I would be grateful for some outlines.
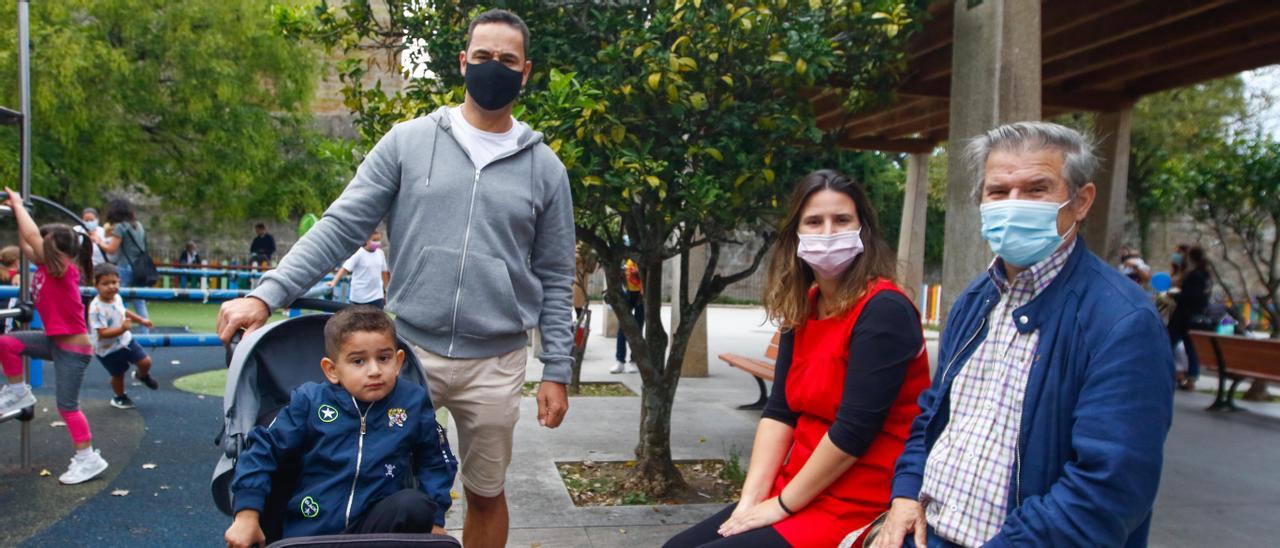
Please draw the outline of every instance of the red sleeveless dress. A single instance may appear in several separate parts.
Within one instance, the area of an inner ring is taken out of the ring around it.
[[[866,452],[838,479],[804,508],[773,526],[790,545],[803,547],[836,546],[850,533],[865,526],[888,509],[894,465],[904,447],[913,420],[919,414],[918,397],[930,384],[927,354],[922,346],[920,353],[909,361],[907,375],[879,433]],[[786,399],[789,406],[799,417],[794,432],[793,442],[769,496],[776,496],[797,475],[834,422],[841,399],[849,358],[849,344],[857,319],[868,301],[882,290],[903,293],[889,280],[876,280],[869,291],[845,314],[820,320],[813,316],[796,328],[792,359],[786,378]],[[917,324],[903,329],[920,329]]]

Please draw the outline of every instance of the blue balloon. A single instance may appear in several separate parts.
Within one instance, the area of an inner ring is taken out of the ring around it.
[[[1150,281],[1152,288],[1159,292],[1166,292],[1172,287],[1172,278],[1167,272],[1158,272],[1152,276]]]

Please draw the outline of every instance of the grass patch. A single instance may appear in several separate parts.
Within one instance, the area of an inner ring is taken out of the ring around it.
[[[184,376],[174,380],[175,387],[186,392],[221,398],[224,394],[224,388],[226,383],[227,369],[216,369]]]
[[[622,383],[616,382],[583,382],[579,384],[579,394],[570,394],[574,396],[593,397],[632,397],[637,395],[632,390]],[[522,397],[536,397],[540,382],[524,382],[522,389]]]
[[[209,333],[214,331],[218,312],[220,308],[219,303],[210,303],[206,304],[192,301],[148,301],[148,308],[149,319],[153,321],[156,326],[167,327],[185,327],[193,333]],[[270,316],[269,323],[286,319],[287,315],[278,312]]]
[[[616,506],[721,503],[735,502],[740,498],[742,485],[745,475],[735,454],[729,461],[719,459],[676,461],[675,465],[689,486],[689,490],[666,497],[655,499],[640,491],[628,490],[625,485],[628,478],[633,475],[636,461],[597,462],[593,461],[567,462],[557,462],[556,466],[572,499],[577,506]]]

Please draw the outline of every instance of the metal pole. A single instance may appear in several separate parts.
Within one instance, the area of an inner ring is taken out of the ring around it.
[[[31,194],[30,183],[31,159],[30,155],[32,118],[30,92],[29,11],[29,0],[17,0],[19,77],[20,110],[22,114],[20,145],[20,170],[21,196],[25,199]],[[31,467],[31,442],[30,433],[31,421],[22,421],[21,426],[21,468],[25,470]],[[20,301],[30,303],[29,265],[26,256],[20,253]],[[30,358],[23,356],[23,368],[27,380],[29,377]]]

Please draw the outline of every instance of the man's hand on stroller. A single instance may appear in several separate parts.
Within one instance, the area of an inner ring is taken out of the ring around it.
[[[259,512],[255,510],[241,510],[236,516],[232,524],[225,533],[224,538],[228,548],[249,548],[253,546],[266,546],[266,539],[259,522]]]
[[[244,329],[246,335],[266,324],[270,316],[270,310],[264,301],[254,297],[245,297],[231,300],[223,303],[218,314],[216,331],[218,336],[225,344],[229,344],[235,333],[240,329]]]

